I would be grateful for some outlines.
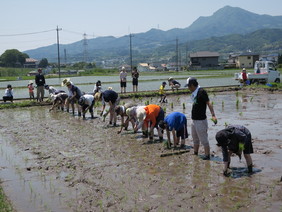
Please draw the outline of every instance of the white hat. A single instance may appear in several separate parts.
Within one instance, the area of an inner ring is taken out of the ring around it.
[[[138,108],[137,108],[136,112],[137,116],[137,120],[140,122],[144,121],[146,117],[146,112],[144,108],[145,107],[140,107]]]

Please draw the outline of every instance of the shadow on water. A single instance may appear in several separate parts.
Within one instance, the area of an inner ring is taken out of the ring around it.
[[[245,167],[233,167],[231,168],[232,172],[230,176],[231,178],[235,179],[243,177],[251,177],[253,175],[258,173],[262,171],[261,169],[253,168],[253,172],[252,173],[248,173],[248,169]]]
[[[210,160],[209,161],[221,162],[224,160],[218,156],[211,156]],[[204,155],[199,155],[199,158],[202,159],[206,156]]]

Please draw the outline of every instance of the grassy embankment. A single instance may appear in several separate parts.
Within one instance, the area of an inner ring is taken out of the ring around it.
[[[270,91],[282,91],[282,83],[271,83],[272,87],[265,85],[252,85],[241,88],[237,86],[223,87],[218,87],[204,88],[210,93],[222,92],[227,91],[235,91],[243,89],[261,90]],[[40,103],[35,101],[23,100],[18,100],[13,103],[7,102],[9,103],[4,103],[0,104],[0,110],[3,109],[15,108],[24,107],[39,106],[50,105],[51,103],[52,102],[48,102]],[[144,92],[132,93],[120,94],[121,99],[134,98],[132,99],[138,98],[140,99],[146,97],[154,97],[159,95],[157,91],[142,91]],[[168,95],[177,95],[188,94],[191,92],[186,88],[182,89],[178,89],[180,90],[178,92],[166,91],[167,96]]]
[[[10,212],[14,211],[12,206],[8,200],[7,199],[5,195],[1,186],[0,187],[0,211],[3,212]]]

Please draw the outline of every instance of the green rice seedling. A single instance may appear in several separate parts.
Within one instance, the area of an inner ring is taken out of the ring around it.
[[[214,105],[214,101],[211,102],[212,106]]]
[[[237,90],[236,95],[237,98],[239,96],[239,92]]]
[[[226,123],[225,121],[224,126],[227,127],[228,125],[227,121]]]
[[[174,105],[173,106],[173,102],[172,101],[170,105],[171,107],[172,109]]]
[[[29,186],[31,194],[33,193],[33,189],[31,183],[32,182],[29,182]]]
[[[250,98],[250,102],[252,102],[254,97],[253,96]]]
[[[183,110],[186,109],[186,106],[184,102],[182,105],[183,106]]]
[[[244,149],[245,148],[243,143],[239,143],[239,151],[243,151]]]
[[[224,101],[222,101],[222,108],[224,108]]]
[[[241,112],[238,114],[241,116],[243,116],[243,113]]]
[[[236,109],[239,109],[239,99],[237,99],[236,102]]]
[[[125,105],[125,102],[123,100],[122,105]]]
[[[163,109],[164,113],[166,113],[166,107],[161,108]]]

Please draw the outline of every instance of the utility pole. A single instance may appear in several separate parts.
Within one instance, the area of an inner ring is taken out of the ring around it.
[[[66,48],[64,48],[64,55],[65,65],[67,65],[67,61]]]
[[[188,69],[188,43],[187,41],[186,48],[186,65]]]
[[[59,76],[59,80],[61,76],[60,71],[60,56],[59,41],[59,31],[63,30],[61,29],[63,28],[58,28],[58,25],[56,29],[57,33],[57,44],[58,58],[58,64]]]
[[[84,58],[83,58],[85,63],[87,63],[88,59],[88,55],[87,46],[88,46],[87,39],[87,35],[85,32],[83,35],[84,39],[83,39],[84,53]]]
[[[176,38],[176,70],[178,73],[178,52],[179,54],[178,47],[178,38]]]
[[[179,62],[180,70],[181,72],[181,66],[182,68],[181,64],[182,60],[181,49],[179,51]]]
[[[130,40],[130,62],[131,72],[133,68],[132,61],[132,38],[133,36],[130,32],[129,36]]]

